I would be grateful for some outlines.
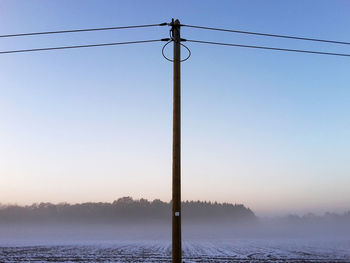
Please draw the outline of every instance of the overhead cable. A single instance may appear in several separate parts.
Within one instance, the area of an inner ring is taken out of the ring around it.
[[[84,48],[93,47],[112,46],[121,45],[134,44],[145,43],[156,42],[165,41],[161,39],[157,39],[155,40],[151,40],[131,41],[125,42],[107,43],[91,44],[85,45],[65,46],[54,47],[40,48],[30,49],[14,50],[4,51],[0,51],[0,55],[5,54],[15,53],[34,52],[40,51],[57,50],[67,49]]]
[[[95,28],[81,29],[63,30],[55,31],[35,32],[26,33],[12,34],[0,35],[0,38],[18,37],[25,36],[44,35],[53,34],[72,33],[83,32],[98,31],[115,30],[124,29],[141,28],[150,27],[165,26],[168,24],[166,23],[162,23],[160,24],[137,25],[131,26],[109,27]]]
[[[282,38],[300,40],[311,41],[329,43],[335,44],[350,45],[350,42],[332,40],[322,39],[304,37],[285,35],[273,34],[256,32],[244,31],[231,29],[227,29],[208,27],[191,25],[181,24],[181,26],[193,28],[209,30],[218,31],[229,32],[233,33],[246,34],[262,36]]]
[[[226,46],[240,47],[247,48],[262,49],[269,50],[284,51],[291,52],[306,53],[324,55],[341,56],[346,57],[350,57],[350,54],[338,53],[327,52],[315,51],[307,50],[293,49],[281,48],[262,46],[246,45],[238,44],[226,43],[214,42],[208,41],[194,40],[187,39],[186,41],[189,42],[207,44],[217,45]]]

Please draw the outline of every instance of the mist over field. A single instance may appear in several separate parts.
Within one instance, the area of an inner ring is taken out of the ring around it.
[[[34,204],[30,206],[3,205],[0,210],[0,242],[4,244],[33,242],[42,243],[62,243],[111,241],[116,240],[133,240],[144,239],[155,240],[159,239],[168,240],[171,235],[171,204],[157,200],[149,201],[145,199],[134,200],[130,197],[123,197],[111,203],[54,204],[48,203]],[[231,238],[335,238],[350,236],[350,212],[342,214],[335,214],[327,213],[321,216],[309,214],[303,216],[289,215],[284,217],[264,218],[257,217],[252,210],[240,204],[217,203],[194,201],[182,203],[183,239],[200,239],[209,240]]]
[[[43,261],[68,262],[99,262],[104,259],[110,262],[171,262],[171,203],[162,202],[158,199],[151,201],[144,199],[134,200],[130,197],[123,197],[111,203],[54,204],[48,203],[35,204],[28,206],[2,205],[0,209],[0,262]],[[331,262],[346,263],[350,262],[350,213],[338,214],[326,214],[319,216],[308,214],[303,216],[289,215],[283,217],[263,218],[257,217],[253,211],[241,204],[192,201],[182,202],[182,222],[183,258],[185,262],[273,262],[279,259],[289,262]]]

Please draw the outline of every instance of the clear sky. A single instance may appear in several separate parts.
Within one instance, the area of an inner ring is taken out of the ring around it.
[[[243,203],[261,215],[312,212],[342,212],[350,209],[350,136],[350,89],[349,58],[254,50],[187,43],[192,52],[192,57],[182,65],[182,165],[183,199]],[[58,202],[112,201],[120,197],[129,195],[135,198],[161,199],[169,202],[171,198],[172,65],[161,56],[162,43],[5,55],[0,56],[0,203],[28,204],[41,201]],[[287,34],[350,41],[350,2],[337,0],[291,1],[136,1],[68,0],[34,1],[0,0],[0,34],[68,29],[146,24],[169,22],[172,17],[180,19],[181,23],[280,34]],[[168,27],[5,39],[0,39],[0,50],[166,38],[168,34]],[[350,53],[350,47],[247,36],[182,28],[183,38],[250,44]]]

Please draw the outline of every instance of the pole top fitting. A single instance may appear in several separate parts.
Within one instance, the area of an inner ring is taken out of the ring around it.
[[[179,43],[181,42],[180,35],[180,22],[178,19],[174,20],[173,18],[171,24],[170,22],[171,28],[171,38],[175,43]]]
[[[172,20],[168,25],[173,27],[177,26],[175,27],[180,26],[181,26],[180,22],[177,18],[175,21],[173,17]]]

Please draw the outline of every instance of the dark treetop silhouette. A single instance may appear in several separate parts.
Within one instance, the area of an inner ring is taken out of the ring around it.
[[[59,222],[66,223],[70,222],[89,223],[99,222],[108,223],[135,222],[148,222],[146,221],[168,222],[171,215],[171,203],[164,202],[158,199],[151,201],[145,199],[135,200],[130,197],[123,197],[111,203],[94,203],[92,202],[88,203],[74,204],[62,203],[58,204],[46,203],[35,204],[28,206],[20,206],[14,205],[2,206],[0,209],[0,223],[13,222]],[[254,220],[255,216],[251,210],[243,205],[237,204],[221,203],[213,202],[187,201],[182,203],[183,215],[185,221],[204,222],[214,220],[221,220],[234,223],[234,222]]]

